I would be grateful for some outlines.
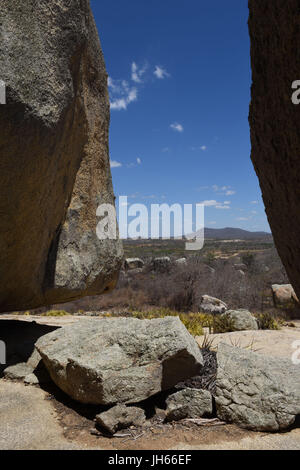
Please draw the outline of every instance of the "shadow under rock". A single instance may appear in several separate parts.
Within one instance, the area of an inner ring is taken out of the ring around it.
[[[0,364],[0,378],[3,377],[3,371],[8,367],[27,361],[31,356],[34,350],[34,346],[37,340],[42,336],[54,331],[58,327],[38,324],[34,321],[31,322],[15,320],[0,320],[0,340],[5,343],[6,351],[6,364]]]

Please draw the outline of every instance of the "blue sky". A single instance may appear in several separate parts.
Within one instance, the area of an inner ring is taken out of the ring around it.
[[[166,203],[195,204],[205,201],[205,226],[218,228],[232,226],[254,231],[269,230],[257,178],[250,160],[250,144],[248,116],[251,80],[249,41],[247,25],[248,15],[247,0],[162,0],[90,0],[98,28],[108,72],[111,103],[110,152],[115,196],[127,195],[129,203]]]

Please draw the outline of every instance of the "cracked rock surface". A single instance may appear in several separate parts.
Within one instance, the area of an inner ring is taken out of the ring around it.
[[[287,428],[294,423],[296,416],[300,414],[300,372],[299,365],[295,365],[288,359],[265,357],[250,351],[234,347],[221,343],[218,348],[217,358],[218,366],[216,388],[216,404],[217,416],[224,421],[231,422],[248,429],[259,431],[279,431]]]

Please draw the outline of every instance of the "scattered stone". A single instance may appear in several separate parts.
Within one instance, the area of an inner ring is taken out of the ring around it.
[[[7,378],[14,380],[24,380],[24,378],[33,372],[33,368],[29,365],[28,364],[23,362],[24,363],[19,363],[8,367],[3,371],[4,377]]]
[[[199,306],[199,310],[206,313],[216,314],[220,314],[225,313],[225,312],[228,308],[226,304],[222,301],[216,298],[212,297],[208,295],[203,295],[201,298],[200,304]]]
[[[86,319],[56,330],[40,338],[35,345],[41,355],[53,381],[66,393],[74,399],[83,403],[98,404],[137,403],[163,390],[169,389],[181,381],[198,374],[203,364],[202,354],[195,340],[187,330],[178,317],[168,317],[150,320],[141,320],[133,318],[120,318]]]
[[[216,402],[217,416],[222,420],[234,423],[248,429],[259,431],[277,431],[285,429],[293,424],[297,415],[300,414],[300,381],[299,366],[295,365],[288,359],[266,357],[250,351],[237,348],[221,343],[218,348],[217,357],[218,366],[216,388]]]
[[[176,260],[175,259],[175,264],[178,265],[186,265],[187,263],[187,259],[185,258],[180,258]]]
[[[127,258],[124,263],[125,269],[128,270],[140,268],[143,268],[144,266],[144,261],[139,258]]]
[[[37,376],[33,373],[29,374],[24,378],[24,383],[33,385],[37,384],[41,383],[40,382]]]
[[[272,290],[274,305],[276,307],[287,307],[299,302],[294,290],[291,284],[281,285],[277,284],[273,284],[275,285],[272,285]]]
[[[156,271],[164,272],[167,271],[169,269],[171,262],[171,261],[170,257],[164,256],[166,257],[158,257],[153,259],[152,262],[152,266],[155,272]]]
[[[167,413],[166,417],[167,421],[176,421],[187,418],[200,418],[207,415],[211,415],[213,410],[212,405],[212,397],[209,391],[205,390],[201,390],[189,388],[186,388],[172,395],[170,395],[166,401],[167,405]]]
[[[128,407],[122,404],[118,404],[107,411],[101,413],[96,416],[96,425],[104,429],[111,434],[113,434],[119,430],[128,428],[131,426],[141,426],[145,423],[146,419],[144,411],[140,408],[136,407]]]
[[[230,319],[233,326],[233,331],[256,330],[258,330],[258,325],[257,321],[253,315],[247,310],[243,309],[238,309],[240,310],[229,310],[222,316],[227,317]]]

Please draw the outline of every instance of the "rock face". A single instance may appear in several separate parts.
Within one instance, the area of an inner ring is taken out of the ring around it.
[[[114,203],[108,152],[109,106],[106,71],[97,31],[88,0],[63,2],[59,0],[1,0],[0,48],[1,78],[6,83],[7,105],[0,105],[0,143],[1,147],[0,168],[0,218],[0,311],[29,308],[72,300],[82,296],[98,294],[114,286],[122,260],[122,249],[119,240],[99,240],[96,235],[96,227],[100,219],[96,215],[96,209],[100,203]]]
[[[233,331],[256,330],[258,330],[258,326],[257,322],[255,318],[248,310],[241,309],[239,310],[229,310],[223,315],[230,319],[233,326]]]
[[[216,314],[220,314],[225,313],[228,307],[227,306],[224,302],[216,298],[212,297],[208,295],[202,295],[199,307],[200,311],[207,313]]]
[[[260,431],[276,431],[285,429],[294,423],[296,415],[300,414],[300,381],[299,366],[295,365],[288,359],[266,357],[250,351],[233,347],[223,343],[218,346],[217,360],[218,364],[216,391],[216,402],[217,416],[221,419],[237,424],[248,429]]]
[[[116,431],[130,427],[132,425],[137,426],[141,426],[145,423],[146,419],[144,411],[142,409],[135,407],[128,407],[124,405],[116,405],[107,411],[96,415],[96,423],[99,427],[103,428],[111,434],[114,434]]]
[[[273,286],[272,284],[272,289],[273,299],[275,307],[287,307],[299,302],[294,290],[291,284],[282,285],[274,284]]]
[[[116,318],[84,320],[57,330],[40,338],[37,342],[36,346],[52,379],[63,391],[76,400],[83,403],[113,405],[119,403],[137,403],[163,390],[168,390],[182,380],[197,375],[203,364],[203,359],[197,343],[177,317],[166,317],[162,319],[146,320],[140,320],[132,318]]]
[[[167,405],[167,412],[166,419],[169,421],[175,421],[187,418],[199,418],[203,416],[212,414],[213,409],[212,404],[212,397],[209,391],[205,390],[201,390],[195,389],[187,388],[168,397],[166,401]]]
[[[299,23],[299,2],[295,0],[284,1],[280,0],[275,0],[271,2],[267,0],[249,0],[249,27],[251,43],[252,83],[252,97],[249,120],[251,129],[252,152],[251,157],[259,180],[268,219],[277,249],[296,294],[300,299],[300,246],[299,242],[300,234],[300,168],[299,163],[300,145],[299,122],[299,106],[292,103],[292,84],[295,80],[299,80],[298,50],[295,44],[299,43],[300,38]]]

